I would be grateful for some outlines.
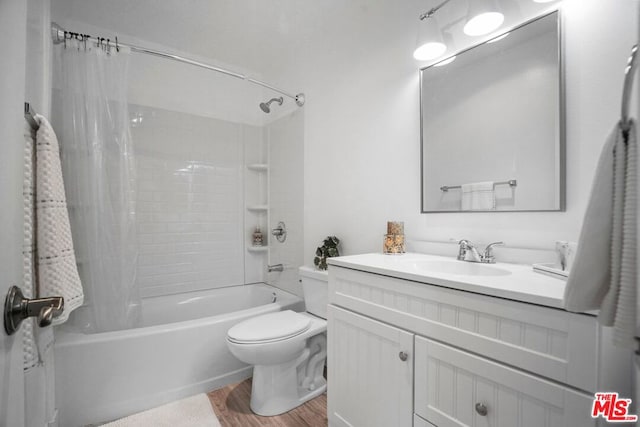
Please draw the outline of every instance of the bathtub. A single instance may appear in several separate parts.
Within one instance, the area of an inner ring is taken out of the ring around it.
[[[226,334],[229,328],[242,320],[265,313],[288,309],[304,311],[304,303],[299,297],[264,284],[252,284],[174,295],[146,298],[142,300],[142,327],[121,331],[92,334],[74,333],[58,327],[55,332],[55,392],[60,426],[72,427],[112,420],[174,400],[202,392],[206,392],[252,376],[252,367],[237,360],[227,349]]]

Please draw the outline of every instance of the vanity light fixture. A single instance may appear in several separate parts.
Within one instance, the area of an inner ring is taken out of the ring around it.
[[[434,16],[436,12],[451,0],[445,0],[419,16],[420,21],[428,21],[420,24],[417,43],[413,55],[416,60],[424,61],[434,59],[443,55],[447,50],[447,45],[444,43],[441,30]],[[504,15],[500,10],[495,0],[468,0],[469,5],[467,17],[463,30],[465,34],[472,36],[478,36],[487,34],[496,29],[504,22]]]
[[[499,8],[495,0],[470,0],[466,23],[464,26],[463,30],[466,35],[473,36],[478,36],[487,34],[501,26],[504,21],[504,15]]]
[[[415,59],[421,61],[434,59],[444,54],[447,48],[435,17],[431,16],[427,16],[428,19],[426,23],[422,23],[419,30],[417,43],[413,55]]]

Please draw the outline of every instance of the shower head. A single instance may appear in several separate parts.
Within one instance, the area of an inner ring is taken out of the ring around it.
[[[280,98],[273,98],[267,102],[265,104],[264,102],[259,105],[263,112],[268,113],[270,113],[270,104],[274,102],[278,102],[279,105],[282,105],[283,101],[283,97],[278,97]]]

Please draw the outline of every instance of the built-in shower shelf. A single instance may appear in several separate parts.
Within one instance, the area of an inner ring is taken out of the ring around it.
[[[266,164],[262,164],[256,163],[258,164],[253,164],[247,165],[247,167],[248,169],[253,171],[264,172],[268,171],[268,165]]]
[[[247,249],[250,252],[259,253],[263,253],[268,251],[268,246],[248,246]]]
[[[264,212],[268,211],[269,207],[268,205],[253,205],[251,206],[247,206],[247,210],[257,212]]]

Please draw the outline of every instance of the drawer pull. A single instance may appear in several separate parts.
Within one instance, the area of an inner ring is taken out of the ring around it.
[[[401,361],[406,361],[408,358],[408,354],[406,352],[402,351],[399,353],[399,357]]]
[[[476,403],[475,408],[477,413],[481,416],[486,416],[488,412],[488,410],[487,406],[481,403]]]

